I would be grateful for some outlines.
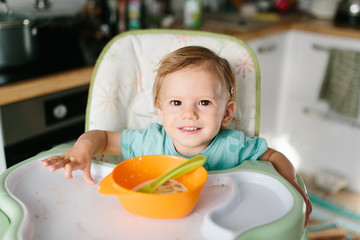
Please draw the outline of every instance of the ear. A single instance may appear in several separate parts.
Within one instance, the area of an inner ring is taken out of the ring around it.
[[[156,100],[156,105],[155,103],[156,108],[156,112],[160,118],[161,122],[163,119],[161,107],[160,101],[158,100]]]
[[[223,127],[225,127],[230,124],[234,116],[236,107],[236,103],[233,101],[229,101],[227,104],[223,118],[221,125]]]

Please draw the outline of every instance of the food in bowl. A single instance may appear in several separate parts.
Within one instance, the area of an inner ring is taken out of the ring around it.
[[[187,189],[183,184],[179,182],[174,179],[170,179],[164,183],[158,188],[154,191],[154,193],[167,194],[174,193],[183,192],[187,191]],[[154,180],[150,180],[149,181],[142,183],[131,190],[136,191],[150,182]]]

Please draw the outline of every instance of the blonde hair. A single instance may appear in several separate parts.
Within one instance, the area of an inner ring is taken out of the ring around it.
[[[211,50],[207,48],[199,46],[188,46],[176,50],[173,52],[168,54],[160,61],[155,80],[153,88],[153,92],[154,104],[157,108],[157,101],[162,84],[164,79],[167,75],[184,69],[191,68],[197,68],[199,67],[215,74],[221,79],[221,83],[224,88],[230,95],[229,101],[235,101],[237,89],[236,88],[236,80],[235,75],[230,65],[227,60],[219,56]]]

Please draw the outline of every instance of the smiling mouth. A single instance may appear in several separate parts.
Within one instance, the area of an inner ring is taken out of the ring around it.
[[[182,127],[178,129],[180,130],[180,131],[187,134],[192,134],[197,132],[200,131],[201,128],[193,127]]]

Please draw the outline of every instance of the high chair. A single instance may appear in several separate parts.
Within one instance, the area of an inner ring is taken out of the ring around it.
[[[39,164],[41,158],[62,153],[72,146],[63,144],[7,169],[0,177],[0,235],[5,239],[33,239],[62,239],[66,238],[83,239],[95,238],[104,239],[138,239],[142,238],[153,239],[278,239],[306,239],[306,231],[303,227],[305,211],[305,205],[299,193],[283,178],[277,173],[270,163],[261,161],[246,161],[236,168],[219,171],[210,171],[208,181],[193,212],[185,218],[170,220],[145,218],[133,215],[122,209],[116,199],[98,194],[94,186],[87,185],[78,171],[74,172],[74,180],[70,181],[64,178],[61,170],[51,173]],[[113,38],[103,50],[96,63],[90,87],[86,118],[86,130],[98,129],[116,131],[120,131],[127,128],[137,129],[144,128],[150,123],[159,121],[155,113],[152,97],[152,87],[155,77],[157,64],[165,54],[187,45],[200,45],[211,49],[221,56],[227,59],[234,70],[238,84],[237,101],[241,114],[235,117],[241,118],[240,123],[235,122],[229,127],[241,130],[249,136],[259,136],[260,71],[256,57],[247,44],[236,38],[225,35],[196,31],[170,30],[139,30],[126,32]],[[100,155],[93,157],[92,174],[97,182],[112,171],[113,167],[123,160],[121,156]],[[302,179],[298,177],[299,183],[303,186]]]

